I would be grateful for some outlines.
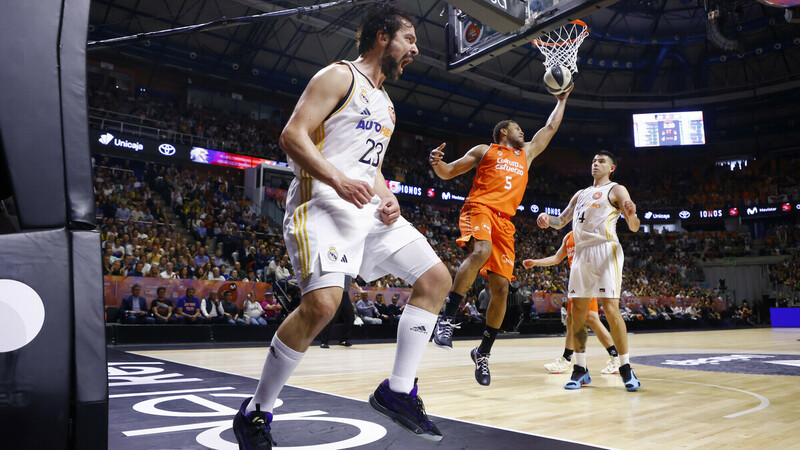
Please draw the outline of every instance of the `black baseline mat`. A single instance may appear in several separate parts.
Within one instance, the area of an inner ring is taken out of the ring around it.
[[[255,379],[184,365],[109,349],[108,353],[109,411],[109,448],[117,450],[130,449],[195,449],[200,448],[237,449],[231,427],[232,419],[243,399],[251,395],[258,383]],[[432,443],[412,435],[373,411],[368,402],[287,386],[282,391],[274,411],[273,434],[279,448],[334,449],[358,447],[368,449],[413,449],[435,448],[484,449],[493,448],[516,449],[544,448],[553,449],[579,449],[594,448],[587,445],[432,416],[445,437],[440,443]]]

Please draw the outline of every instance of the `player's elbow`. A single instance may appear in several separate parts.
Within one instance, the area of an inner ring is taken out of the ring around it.
[[[293,151],[294,147],[294,142],[296,142],[296,131],[290,127],[286,127],[282,132],[279,138],[279,145],[282,150],[290,156],[292,156]]]

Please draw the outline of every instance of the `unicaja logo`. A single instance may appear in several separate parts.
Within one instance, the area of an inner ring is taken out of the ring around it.
[[[645,213],[644,216],[645,219],[651,219],[653,215],[653,213],[649,211]]]
[[[104,145],[108,145],[114,138],[113,134],[108,133],[104,133],[106,134],[101,135],[99,139],[99,142]]]
[[[160,153],[166,156],[171,156],[175,154],[176,153],[176,149],[173,145],[165,143],[159,146],[158,149]]]

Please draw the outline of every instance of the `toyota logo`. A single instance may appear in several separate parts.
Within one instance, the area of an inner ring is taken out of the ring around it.
[[[539,212],[539,208],[538,205],[534,204],[533,203],[530,207],[531,212],[534,213],[535,213]]]
[[[176,153],[176,149],[173,145],[165,143],[159,146],[158,149],[160,153],[166,156],[171,156],[175,154]]]
[[[689,211],[684,210],[679,212],[679,217],[682,219],[688,219],[690,216],[691,215]]]

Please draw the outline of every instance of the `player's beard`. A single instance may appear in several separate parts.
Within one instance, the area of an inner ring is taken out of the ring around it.
[[[381,70],[384,75],[390,80],[394,81],[398,80],[400,75],[400,71],[399,71],[402,60],[398,61],[387,51],[383,56],[381,63]]]
[[[524,140],[519,139],[516,137],[512,138],[509,138],[508,141],[512,148],[517,149],[521,148],[525,145]]]

